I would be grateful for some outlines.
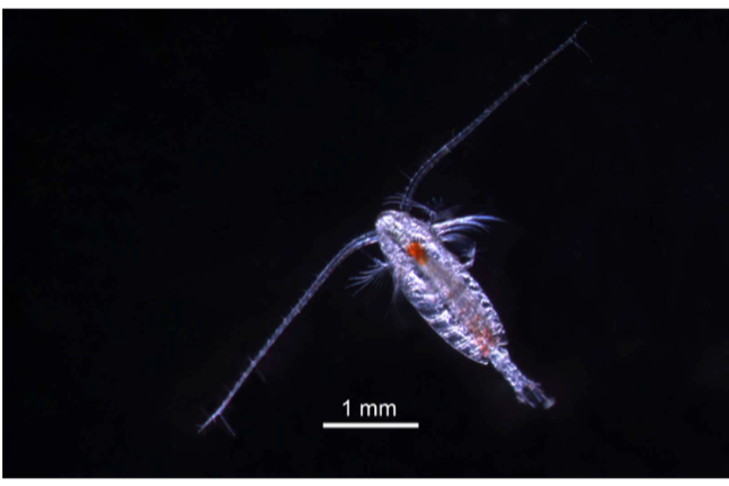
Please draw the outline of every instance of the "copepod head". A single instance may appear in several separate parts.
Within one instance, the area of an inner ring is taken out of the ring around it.
[[[377,219],[376,228],[380,241],[384,241],[399,247],[404,247],[412,238],[408,235],[412,232],[413,222],[417,220],[405,212],[393,210],[387,210],[380,213]]]
[[[403,217],[406,213],[394,210],[387,210],[380,213],[377,218],[376,225],[376,229],[379,235],[383,235],[393,237],[397,231],[397,227],[401,225],[404,218]]]
[[[381,212],[376,223],[376,228],[381,249],[387,258],[394,263],[403,262],[407,260],[413,260],[422,265],[428,261],[428,250],[434,243],[434,238],[430,227],[424,222],[406,212],[391,210]]]

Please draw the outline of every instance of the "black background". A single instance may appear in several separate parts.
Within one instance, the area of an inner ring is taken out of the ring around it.
[[[729,333],[723,304],[727,262],[727,72],[729,15],[725,12],[274,11],[98,12],[4,11],[4,218],[3,435],[5,476],[457,476],[726,476],[728,472]],[[195,429],[217,405],[243,368],[328,260],[349,240],[373,227],[384,198],[400,191],[418,164],[587,20],[591,25],[578,36],[592,60],[570,46],[429,175],[416,196],[507,219],[476,239],[480,249],[473,272],[493,301],[506,326],[513,360],[558,401],[549,412],[522,406],[498,373],[468,360],[445,344],[404,300],[391,304],[388,290],[353,295],[347,280],[369,264],[361,253],[344,263],[276,344],[225,414],[237,437],[218,424],[199,436]],[[397,403],[397,420],[421,422],[418,431],[322,431],[321,422],[343,420],[346,401]]]

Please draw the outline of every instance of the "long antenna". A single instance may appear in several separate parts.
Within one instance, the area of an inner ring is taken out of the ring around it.
[[[319,274],[311,285],[258,352],[219,406],[198,429],[198,433],[203,432],[208,426],[219,418],[232,434],[235,435],[223,417],[223,413],[235,395],[251,373],[291,322],[301,311],[322,285],[338,266],[349,256],[360,249],[377,242],[377,235],[373,230],[354,239],[338,252]]]
[[[509,89],[505,92],[488,107],[474,120],[457,134],[422,164],[412,177],[409,182],[400,206],[401,211],[408,211],[412,208],[414,192],[430,170],[466,138],[498,108],[532,77],[568,46],[573,43],[580,51],[585,52],[576,42],[577,35],[588,22],[583,22],[570,37],[534,67]]]

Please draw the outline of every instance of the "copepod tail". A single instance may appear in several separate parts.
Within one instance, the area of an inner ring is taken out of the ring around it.
[[[548,409],[555,404],[555,400],[544,393],[540,388],[539,384],[527,378],[516,366],[511,360],[508,351],[503,347],[498,347],[491,350],[490,359],[494,366],[494,368],[500,372],[513,388],[519,401],[535,408],[539,408]]]
[[[522,388],[521,392],[517,392],[517,396],[520,402],[525,403],[535,408],[549,409],[557,402],[552,398],[547,396],[536,383],[530,383]]]

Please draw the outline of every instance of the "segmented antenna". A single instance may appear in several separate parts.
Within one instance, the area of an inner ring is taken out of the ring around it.
[[[223,417],[223,413],[235,395],[248,377],[278,338],[292,321],[302,310],[322,285],[338,266],[349,256],[358,250],[377,242],[377,236],[375,231],[370,231],[354,239],[338,252],[334,257],[318,275],[313,283],[307,290],[259,351],[242,374],[221,404],[199,428],[198,433],[202,432],[219,417],[232,434],[232,430]]]
[[[555,57],[571,44],[575,45],[580,51],[585,52],[576,42],[576,36],[588,22],[583,22],[570,37],[534,67],[509,89],[505,92],[488,107],[474,120],[444,145],[419,167],[409,182],[400,206],[400,210],[409,212],[413,205],[413,196],[415,191],[424,178],[435,166],[440,161],[466,138],[497,109],[523,85]]]

